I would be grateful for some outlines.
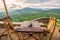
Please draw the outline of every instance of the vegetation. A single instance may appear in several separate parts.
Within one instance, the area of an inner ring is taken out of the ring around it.
[[[37,10],[29,8],[25,8],[25,9],[13,11],[14,12],[9,12],[10,17],[11,15],[12,20],[16,22],[20,22],[24,21],[31,20],[38,18],[45,17],[50,17],[51,16],[56,18],[60,20],[60,9],[56,9],[48,10],[41,10],[37,9],[39,10],[35,9]],[[5,13],[3,12],[1,12],[0,15],[0,17],[5,17]],[[58,20],[57,25],[60,26],[60,21],[59,22]]]
[[[60,21],[57,21],[57,26],[60,27]]]

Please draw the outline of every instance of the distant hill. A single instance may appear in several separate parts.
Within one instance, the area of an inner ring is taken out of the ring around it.
[[[17,10],[13,12],[22,12],[20,13],[29,12],[34,12],[32,11],[37,12],[44,11],[41,9],[36,9],[25,7],[27,8]]]
[[[60,9],[51,9],[51,11],[60,11]]]
[[[9,11],[9,15],[11,16],[14,21],[16,21],[17,19],[17,21],[30,20],[37,18],[44,17],[48,17],[52,16],[57,18],[60,19],[60,9],[42,9],[38,8],[40,9],[34,8],[30,8],[26,7],[26,8],[14,10],[13,12],[13,10]],[[6,15],[5,12],[0,12],[0,18],[3,17],[7,16]]]
[[[38,8],[40,9],[34,8],[33,8],[25,7],[27,8],[19,9],[13,11],[13,9],[11,9],[9,10],[9,14],[14,13],[18,13],[16,12],[21,13],[25,13],[28,12],[26,13],[31,12],[44,12],[42,11],[46,12],[50,12],[48,11],[55,12],[60,12],[60,9],[47,9],[49,10]],[[3,13],[5,12],[0,12]]]
[[[50,9],[46,10],[44,8],[44,10],[39,8],[39,9],[34,8],[36,9],[25,7],[27,8],[22,9],[18,9],[18,10],[12,12],[15,12],[24,13],[28,12],[26,13],[31,12],[50,12],[48,11],[53,12],[60,12],[60,9]]]
[[[36,13],[39,12],[46,12],[44,13],[49,12],[59,12],[60,14],[60,9],[51,9],[45,10],[47,9],[42,9],[38,8],[40,9],[34,8],[30,8],[26,7],[26,8],[14,10],[14,11],[11,9],[10,8],[9,15],[20,14],[22,14],[23,12],[23,14],[36,12]],[[6,12],[0,12],[1,15],[2,13],[2,15]]]

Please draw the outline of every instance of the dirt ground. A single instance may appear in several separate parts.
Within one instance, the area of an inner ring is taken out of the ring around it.
[[[53,35],[52,40],[60,40],[60,35],[59,28],[57,26]],[[13,40],[18,40],[17,36],[13,33],[12,36]],[[0,38],[0,40],[10,40],[6,38],[8,38],[9,37],[4,36]],[[22,33],[23,35],[21,35],[21,32],[20,34],[21,40],[23,40],[23,37],[25,36],[24,33]],[[36,38],[37,37],[39,40],[39,34],[34,34]],[[31,37],[26,40],[35,40]],[[43,40],[48,40],[48,36],[47,38],[45,37],[44,36]]]

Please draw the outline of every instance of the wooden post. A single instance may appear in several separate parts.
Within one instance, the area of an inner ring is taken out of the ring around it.
[[[40,40],[43,40],[43,33],[40,33]]]
[[[8,10],[7,9],[6,3],[5,0],[3,0],[4,6],[6,12],[6,17],[8,17],[10,15],[8,14]],[[9,24],[11,24],[13,28],[13,25],[12,23],[11,20],[7,19],[7,21],[9,22]],[[19,39],[20,40],[19,34],[16,32],[17,35]],[[11,39],[11,36],[10,36],[11,34],[8,33],[10,37],[11,40],[13,40]],[[7,32],[9,31],[6,28]],[[7,27],[6,27],[7,28]]]
[[[7,7],[5,1],[6,0],[3,0],[4,7],[6,12],[6,16],[9,16],[8,13]]]

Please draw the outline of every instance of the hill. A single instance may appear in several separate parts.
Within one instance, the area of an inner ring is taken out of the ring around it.
[[[13,10],[9,12],[9,15],[12,17],[13,21],[18,21],[16,22],[27,20],[31,20],[37,18],[44,17],[48,17],[52,16],[58,18],[56,19],[60,19],[60,9],[44,9],[38,8],[40,9],[34,8],[30,8],[26,7],[26,8],[14,10],[13,12]],[[5,17],[5,12],[0,12],[0,17]]]

